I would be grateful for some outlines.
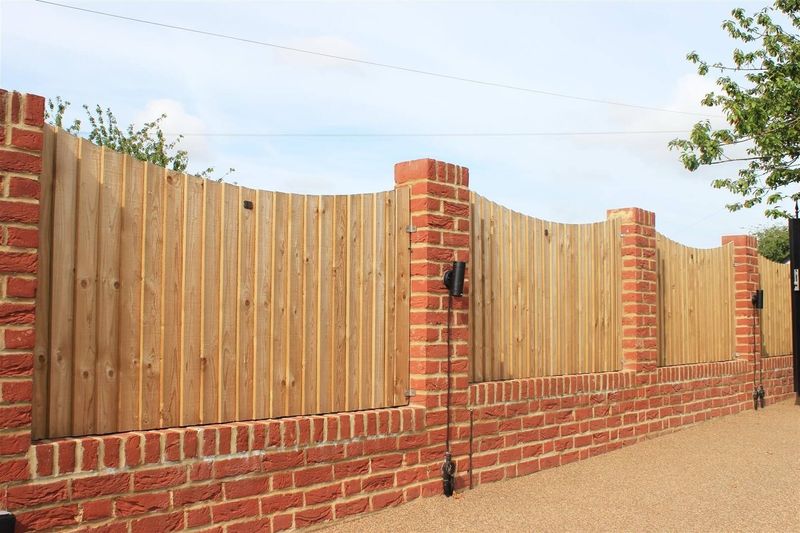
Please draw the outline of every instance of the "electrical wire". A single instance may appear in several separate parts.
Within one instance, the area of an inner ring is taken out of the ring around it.
[[[199,137],[258,138],[395,138],[472,137],[539,137],[580,136],[629,135],[686,134],[685,130],[638,130],[634,131],[574,131],[552,132],[493,132],[437,133],[301,133],[226,133],[222,132],[216,133],[163,133],[168,136]],[[77,135],[87,135],[91,132],[78,130]]]
[[[446,453],[450,453],[450,433],[451,415],[450,411],[451,399],[451,332],[452,310],[452,294],[448,294],[448,301],[447,332],[447,403],[446,426]]]
[[[764,347],[763,338],[763,311],[757,308],[756,312],[758,315],[759,333],[759,337],[761,341],[761,348],[759,351],[759,384],[763,391],[763,351]]]
[[[753,383],[754,391],[757,391],[756,382],[756,368],[757,364],[755,359],[756,357],[756,319],[757,309],[754,308],[752,318],[752,329],[751,327],[752,335],[752,340],[753,363]]]
[[[127,16],[60,3],[47,0],[33,0],[39,3],[122,20],[228,40],[321,57],[386,69],[485,86],[592,103],[659,112],[706,117],[719,117],[717,115],[634,104],[567,94],[509,84],[447,74],[416,68],[355,58],[306,49],[226,34]]]

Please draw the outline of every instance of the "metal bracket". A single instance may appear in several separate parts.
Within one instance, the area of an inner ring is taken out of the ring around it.
[[[409,389],[404,392],[404,396],[407,398],[410,398],[416,396],[416,390],[414,389]]]
[[[406,232],[409,233],[413,233],[417,231],[417,227],[416,227],[412,225],[408,225],[406,228]]]

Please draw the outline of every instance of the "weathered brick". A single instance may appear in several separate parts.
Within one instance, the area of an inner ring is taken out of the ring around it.
[[[121,474],[99,475],[94,474],[87,477],[72,480],[72,499],[80,499],[128,492],[130,484],[130,474],[126,473]]]
[[[206,485],[194,485],[187,488],[173,490],[174,506],[180,506],[187,505],[199,502],[218,500],[222,498],[222,488],[220,483],[214,483]]]
[[[28,150],[41,151],[43,144],[43,133],[40,131],[26,130],[18,128],[12,128],[11,145],[20,148]]]
[[[113,502],[110,498],[103,500],[99,500],[83,502],[81,506],[83,514],[82,517],[84,522],[105,519],[111,517],[113,514]]]
[[[25,173],[37,175],[41,173],[42,165],[42,161],[40,156],[22,152],[11,151],[4,149],[0,149],[0,171]]]
[[[19,433],[7,435],[0,435],[0,456],[7,455],[16,455],[27,451],[31,444],[31,434],[26,431],[23,433]]]
[[[64,481],[49,483],[42,483],[9,487],[7,494],[7,499],[8,509],[16,509],[58,502],[67,499],[67,483]]]
[[[16,514],[17,523],[22,531],[33,530],[43,530],[50,529],[62,526],[76,525],[79,512],[77,504],[55,507],[47,508]]]
[[[294,474],[294,482],[296,486],[301,487],[325,482],[332,481],[332,466],[328,465],[296,471]]]
[[[25,329],[6,329],[4,332],[4,336],[5,348],[9,350],[26,350],[33,349],[35,344],[35,330],[31,328],[27,328]]]
[[[371,498],[372,502],[372,509],[377,510],[392,506],[395,506],[403,503],[403,493],[402,489],[397,491],[389,492],[376,495]]]
[[[125,441],[125,464],[128,466],[134,466],[138,465],[142,462],[141,451],[141,437],[138,435],[129,435]]]
[[[257,471],[260,469],[260,460],[256,457],[244,457],[239,458],[215,461],[213,466],[214,472],[214,477],[219,478],[241,475]]]
[[[0,428],[17,428],[29,426],[31,422],[31,405],[24,405],[22,406],[0,407]]]
[[[34,324],[35,308],[34,304],[20,303],[0,303],[0,324],[4,324],[9,325],[13,324],[17,325],[22,324]],[[0,268],[2,265],[2,259],[3,253],[0,252]]]
[[[212,513],[212,521],[216,523],[229,521],[247,517],[257,516],[259,513],[259,503],[258,499],[251,499],[249,500],[242,500],[214,505],[211,509]]]
[[[305,505],[314,505],[334,500],[342,495],[342,491],[341,484],[336,484],[311,490],[305,493]]]
[[[33,398],[33,384],[31,379],[24,379],[23,380],[13,381],[7,381],[0,384],[0,396],[3,402],[10,403],[18,403],[31,402]],[[2,451],[0,451],[0,455],[3,455]]]
[[[27,94],[25,108],[24,123],[30,126],[44,126],[44,110],[45,102],[43,97],[31,94]]]
[[[0,222],[18,223],[25,224],[34,224],[38,223],[39,217],[39,204],[34,202],[10,201],[0,201]],[[3,153],[0,150],[0,155]]]
[[[248,478],[224,483],[224,492],[226,499],[234,499],[258,495],[267,494],[269,487],[269,476],[258,476],[260,477]]]
[[[261,499],[262,511],[265,514],[271,514],[289,509],[295,507],[300,507],[303,503],[303,494],[299,492],[291,493],[272,495],[267,496]]]
[[[12,177],[9,181],[9,197],[22,198],[39,199],[41,190],[40,182],[37,180],[18,177]]]
[[[6,290],[6,295],[10,297],[25,298],[34,298],[36,294],[37,283],[37,279],[30,279],[15,277],[10,277],[7,279]]]
[[[155,493],[151,494],[145,494],[128,496],[118,499],[115,504],[116,510],[116,515],[125,517],[145,513],[150,513],[169,508],[170,502],[170,498],[168,493]]]
[[[201,508],[189,510],[186,514],[186,526],[190,528],[211,524],[211,512],[209,507],[202,507]]]
[[[366,512],[369,508],[369,498],[361,498],[361,499],[349,501],[344,503],[336,504],[335,509],[335,515],[337,519]]]
[[[143,491],[176,486],[186,482],[186,468],[181,466],[175,467],[160,468],[135,472],[133,482],[133,487],[135,491]]]
[[[262,456],[262,468],[265,472],[284,470],[293,467],[302,465],[304,462],[304,456],[302,450],[298,450],[296,451],[267,453]]]
[[[162,515],[148,516],[148,517],[136,520],[131,523],[131,533],[151,533],[156,531],[161,532],[177,531],[184,528],[184,512],[178,512]]]
[[[297,528],[301,528],[332,519],[333,515],[331,506],[322,507],[313,509],[306,509],[295,513],[295,524]]]

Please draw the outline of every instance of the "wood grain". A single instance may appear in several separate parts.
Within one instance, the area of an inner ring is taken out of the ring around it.
[[[471,378],[473,382],[618,370],[620,366],[620,243],[618,225],[613,221],[581,225],[558,224],[525,216],[471,193],[471,244],[472,253],[471,294]]]
[[[409,190],[346,196],[311,196],[251,190],[232,184],[206,180],[139,161],[50,128],[45,137],[40,261],[36,355],[33,433],[37,439],[383,407],[407,404],[409,333]]]
[[[733,244],[711,249],[701,249],[688,247],[657,234],[656,243],[658,279],[657,302],[660,365],[665,366],[703,362],[731,360],[735,354],[735,315]]]
[[[762,354],[767,357],[789,355],[793,353],[791,323],[791,295],[792,283],[789,265],[773,262],[762,256],[758,256],[758,262],[761,284],[761,288],[764,292],[764,307],[761,313]]]

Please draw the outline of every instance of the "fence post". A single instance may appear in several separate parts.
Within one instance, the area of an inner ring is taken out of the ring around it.
[[[469,251],[469,180],[467,168],[428,159],[397,163],[395,167],[395,187],[410,186],[411,254],[410,277],[410,387],[414,393],[409,402],[426,408],[426,422],[430,432],[428,453],[434,455],[439,451],[444,452],[447,392],[447,338],[448,294],[442,280],[444,272],[450,268],[453,261],[467,261],[466,280],[470,278]],[[463,297],[452,299],[452,323],[450,335],[452,353],[451,374],[451,440],[456,442],[459,424],[467,423],[469,329],[468,324],[469,286],[467,281]],[[451,446],[454,458],[465,455],[466,449],[463,442]],[[463,463],[458,461],[458,474],[465,474]],[[461,485],[465,479],[463,475],[458,478]]]
[[[30,479],[30,472],[27,455],[30,446],[33,388],[33,360],[36,278],[38,263],[39,179],[42,167],[44,101],[42,97],[0,90],[0,487],[13,481]],[[0,508],[5,508],[5,488],[0,493]]]
[[[721,237],[722,245],[732,243],[734,248],[734,264],[735,320],[736,358],[754,364],[761,355],[761,337],[760,318],[753,305],[751,299],[753,294],[760,286],[760,274],[758,268],[758,260],[757,241],[756,237],[749,235],[731,235]]]
[[[622,346],[623,370],[634,371],[643,375],[637,377],[638,382],[649,382],[650,378],[646,374],[655,375],[658,364],[657,297],[657,277],[655,213],[638,208],[609,209],[606,216],[610,220],[619,220],[622,243],[621,251],[622,259]]]

